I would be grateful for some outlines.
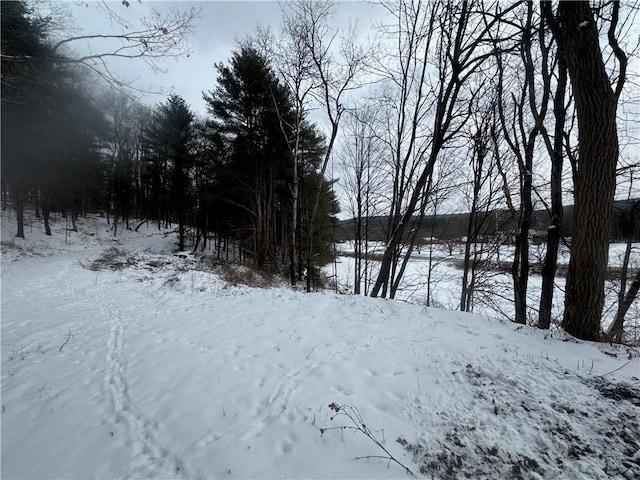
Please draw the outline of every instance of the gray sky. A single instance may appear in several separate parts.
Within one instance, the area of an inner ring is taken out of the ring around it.
[[[199,114],[207,113],[201,92],[214,89],[217,74],[213,64],[220,62],[227,63],[237,46],[236,39],[254,33],[258,24],[269,26],[274,32],[278,30],[281,20],[281,5],[276,1],[216,1],[194,2],[156,2],[129,0],[131,5],[127,8],[118,1],[109,3],[110,8],[127,19],[133,20],[137,17],[148,13],[152,8],[161,9],[175,7],[189,8],[190,4],[201,8],[201,13],[194,25],[194,34],[191,38],[192,52],[190,58],[170,59],[159,64],[168,73],[155,73],[141,60],[127,60],[109,61],[109,67],[114,72],[130,80],[135,80],[135,86],[156,91],[162,89],[166,95],[145,96],[144,102],[153,104],[163,101],[170,92],[180,95],[190,104],[193,111]],[[96,2],[68,3],[77,27],[76,35],[86,35],[98,33],[117,33],[120,27],[111,23],[105,11],[96,8]],[[346,25],[350,17],[357,19],[362,30],[369,30],[373,13],[380,15],[381,7],[362,2],[346,1],[338,4],[336,25]],[[73,48],[77,53],[96,52],[108,47],[95,40],[87,42],[74,42]]]

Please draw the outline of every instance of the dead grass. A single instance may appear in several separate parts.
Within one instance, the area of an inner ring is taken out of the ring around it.
[[[222,279],[227,283],[231,285],[243,285],[251,287],[264,288],[268,288],[276,286],[279,284],[279,279],[272,274],[265,272],[258,272],[248,267],[229,264],[220,266],[219,273]]]
[[[4,249],[12,249],[20,251],[24,250],[22,246],[21,245],[17,245],[14,241],[2,241],[1,243],[0,241],[0,246]]]
[[[86,268],[93,271],[108,270],[121,270],[136,265],[138,260],[135,255],[119,249],[115,247],[112,247],[104,251],[102,255],[87,265],[82,265]]]

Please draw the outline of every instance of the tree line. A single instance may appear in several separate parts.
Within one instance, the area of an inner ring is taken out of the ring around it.
[[[86,66],[69,60],[53,47],[46,21],[33,14],[24,2],[2,2],[2,188],[4,209],[10,200],[17,213],[17,237],[24,237],[24,210],[26,205],[34,207],[36,217],[41,217],[50,236],[49,212],[61,212],[71,220],[73,230],[78,216],[91,212],[104,212],[116,236],[120,224],[132,229],[131,219],[157,222],[158,228],[176,224],[178,250],[205,248],[209,239],[215,236],[218,246],[230,242],[260,269],[290,271],[293,285],[306,275],[311,283],[318,266],[329,259],[331,229],[338,207],[330,181],[325,180],[320,168],[327,148],[323,134],[308,118],[308,113],[295,110],[295,96],[276,74],[267,57],[248,45],[234,52],[229,64],[216,64],[217,80],[215,87],[204,95],[208,116],[198,119],[186,102],[176,93],[154,107],[143,106],[120,90],[88,88]],[[295,244],[290,235],[295,217]]]

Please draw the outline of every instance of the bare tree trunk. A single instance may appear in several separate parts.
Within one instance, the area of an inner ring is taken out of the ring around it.
[[[76,223],[78,216],[78,208],[77,199],[72,196],[71,207],[70,215],[71,219],[72,229],[70,229],[74,232],[77,232],[77,223]]]
[[[21,238],[25,239],[24,232],[24,204],[22,190],[20,187],[17,187],[14,194],[15,198],[14,200],[14,204],[16,212],[17,231],[15,236]]]
[[[562,188],[563,153],[563,143],[566,114],[565,98],[567,82],[567,69],[561,53],[558,57],[558,77],[553,109],[555,121],[553,150],[551,154],[551,220],[547,233],[547,248],[541,274],[542,282],[538,321],[537,327],[543,329],[550,329],[554,289],[554,285],[557,268],[557,260],[562,233],[563,213]]]
[[[607,336],[610,341],[617,342],[621,342],[624,331],[624,323],[626,314],[637,295],[640,284],[640,269],[636,274],[629,288],[625,293],[627,282],[629,264],[634,236],[636,229],[638,215],[640,212],[640,201],[636,201],[633,205],[628,213],[629,217],[628,225],[630,229],[625,251],[620,278],[620,290],[618,296],[618,308],[614,319],[607,332]]]
[[[362,210],[361,187],[360,177],[358,181],[356,196],[356,213],[355,224],[354,247],[354,294],[359,295],[361,292],[362,270],[362,245],[363,241],[362,234]]]
[[[638,270],[623,300],[619,305],[615,318],[607,333],[608,340],[615,342],[621,342],[622,340],[625,316],[636,297],[640,288],[640,270]]]
[[[40,191],[38,188],[34,188],[34,214],[35,218],[40,218]]]
[[[310,217],[309,226],[309,242],[307,254],[307,292],[311,292],[311,277],[313,265],[313,243],[315,231],[315,224],[320,202],[324,177],[337,135],[341,115],[343,111],[341,106],[337,105],[335,117],[331,113],[331,106],[327,107],[332,124],[332,128],[328,144],[319,174],[319,179],[315,199]],[[327,98],[327,105],[329,101]]]
[[[525,170],[522,174],[520,229],[516,237],[516,249],[520,252],[514,261],[514,276],[517,277],[515,284],[515,323],[526,324],[527,312],[527,296],[529,273],[529,234],[533,209],[532,200],[532,173],[531,171],[533,159],[533,138],[528,146],[528,150],[525,155],[526,159],[526,165]]]
[[[571,247],[571,255],[566,283],[565,308],[562,326],[570,335],[587,340],[598,340],[600,336],[601,317],[604,304],[604,289],[615,187],[616,167],[619,154],[616,119],[617,100],[624,80],[623,67],[615,93],[611,88],[600,48],[597,27],[589,2],[560,2],[558,8],[558,27],[562,45],[561,52],[566,62],[574,93],[579,133],[578,167],[575,182],[575,206]],[[612,2],[614,13],[611,30],[615,31],[619,2]],[[626,66],[626,58],[622,52],[615,52],[620,64]]]
[[[431,188],[431,178],[425,190],[424,195],[421,201],[420,210],[417,221],[411,233],[407,247],[407,251],[404,253],[404,257],[400,265],[400,269],[396,272],[394,267],[391,286],[390,298],[394,299],[413,251],[420,228],[424,219],[425,212],[428,201],[428,197],[427,192],[429,192]]]
[[[289,264],[290,274],[290,279],[291,285],[295,287],[297,280],[297,267],[296,263],[297,259],[297,245],[298,241],[297,238],[298,208],[299,189],[298,170],[298,153],[299,133],[297,133],[296,144],[296,149],[294,155],[294,164],[292,196],[292,222],[290,230]]]
[[[41,197],[42,209],[42,213],[45,230],[45,235],[50,236],[51,235],[50,222],[50,203],[49,192],[45,192]]]
[[[474,266],[476,262],[475,257],[477,253],[475,248],[479,234],[478,207],[480,192],[483,185],[484,163],[488,151],[487,142],[488,128],[487,124],[482,123],[478,127],[472,138],[472,156],[471,163],[473,174],[473,186],[471,206],[467,228],[467,236],[465,244],[465,252],[463,266],[462,284],[460,302],[460,311],[471,311],[471,305],[475,280],[473,275],[470,283],[469,278],[470,269],[475,273],[475,268],[471,269],[471,246],[474,245]]]
[[[463,272],[460,309],[462,311],[472,311],[472,303],[475,286],[475,268],[477,260],[478,220],[478,203],[482,177],[482,168],[483,158],[480,157],[476,166],[477,170],[474,174],[474,187],[472,205],[468,220],[467,237],[465,243],[465,252],[463,266]],[[471,248],[473,244],[473,262],[471,262]],[[469,280],[470,273],[472,274]]]

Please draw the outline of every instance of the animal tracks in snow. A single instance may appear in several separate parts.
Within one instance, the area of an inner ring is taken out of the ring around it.
[[[92,303],[99,312],[99,317],[92,320],[110,322],[110,332],[107,342],[106,367],[103,380],[103,392],[106,396],[112,418],[115,423],[124,423],[129,431],[130,439],[127,443],[131,449],[131,460],[126,478],[189,478],[183,461],[168,451],[159,440],[159,429],[157,423],[147,418],[131,399],[126,375],[127,363],[124,350],[127,328],[127,322],[119,307],[102,292],[98,285],[87,294],[87,288],[81,288],[68,279],[68,266],[57,274],[57,280],[70,295],[83,298]]]
[[[300,383],[298,379],[302,372],[309,370],[311,365],[304,368],[287,372],[277,383],[269,395],[265,396],[259,392],[266,386],[265,378],[258,379],[256,385],[259,390],[256,394],[258,398],[251,403],[250,413],[246,421],[235,415],[228,420],[232,425],[211,431],[195,443],[200,447],[207,447],[223,439],[227,440],[231,443],[246,442],[261,436],[266,428],[281,418],[284,422],[295,423],[304,422],[307,418],[299,407],[290,405],[289,399]],[[283,448],[283,454],[291,449]],[[221,425],[228,422],[224,420]]]

